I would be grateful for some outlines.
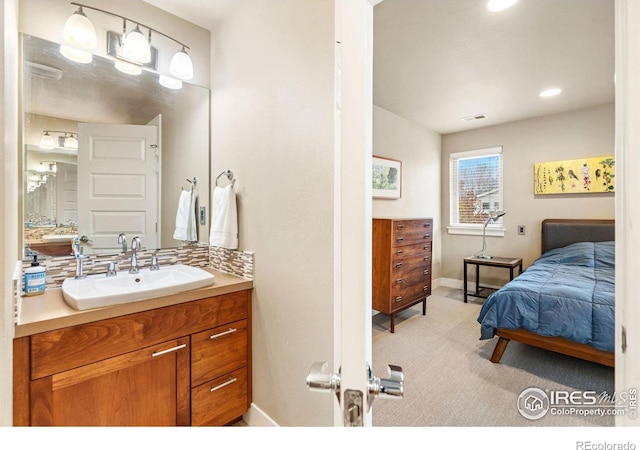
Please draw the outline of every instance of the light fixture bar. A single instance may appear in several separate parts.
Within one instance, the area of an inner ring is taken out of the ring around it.
[[[70,2],[71,4],[76,6],[93,10],[115,17],[131,22],[148,29],[150,34],[152,31],[161,35],[175,42],[186,49],[190,49],[188,46],[174,38],[147,25],[140,22],[121,15],[104,10],[91,6],[74,2]]]

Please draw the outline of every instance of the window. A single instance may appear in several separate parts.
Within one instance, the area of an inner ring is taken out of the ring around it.
[[[447,231],[452,234],[481,234],[483,226],[489,216],[489,211],[498,211],[503,203],[503,179],[502,146],[484,149],[454,153],[450,154],[450,224]],[[504,235],[501,218],[487,226],[487,235]]]

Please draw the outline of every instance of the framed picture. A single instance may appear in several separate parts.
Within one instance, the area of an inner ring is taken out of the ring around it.
[[[580,159],[538,163],[534,164],[534,194],[562,194],[615,192],[615,161],[613,155],[598,157],[588,157]]]
[[[402,174],[402,162],[397,160],[377,156],[373,156],[372,167],[372,192],[373,198],[384,199],[399,199],[401,196]]]

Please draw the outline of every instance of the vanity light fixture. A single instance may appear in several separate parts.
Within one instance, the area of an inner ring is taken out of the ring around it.
[[[186,50],[190,48],[174,38],[138,21],[105,10],[74,2],[70,3],[79,8],[67,21],[63,35],[64,43],[61,47],[61,52],[65,57],[74,60],[75,53],[93,50],[82,44],[82,40],[88,40],[88,38],[76,39],[71,37],[78,35],[84,36],[82,29],[75,30],[78,22],[87,29],[85,21],[92,23],[84,13],[83,8],[100,12],[123,20],[123,33],[118,50],[115,55],[108,49],[108,53],[116,58],[116,68],[125,73],[137,75],[141,73],[144,66],[152,61],[151,43],[152,33],[161,35],[179,45],[181,49],[172,57],[169,69],[169,73],[175,77],[184,80],[193,79],[193,64]],[[135,24],[135,28],[127,34],[126,28],[128,22]],[[148,29],[148,34],[146,38],[139,27]],[[79,16],[79,19],[73,16]],[[95,37],[95,28],[93,33]]]
[[[95,29],[92,23],[83,10],[83,5],[75,4],[79,8],[66,20],[63,31],[63,43],[60,49],[61,53],[67,58],[76,62],[84,63],[88,63],[92,61],[92,51],[97,49],[97,38]]]
[[[43,136],[42,136],[39,144],[41,148],[49,149],[53,149],[55,146],[55,141],[49,133],[58,133],[64,135],[58,137],[58,146],[63,148],[75,150],[78,148],[77,133],[73,132],[66,131],[48,130],[43,130]]]

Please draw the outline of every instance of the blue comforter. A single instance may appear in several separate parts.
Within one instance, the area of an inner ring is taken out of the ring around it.
[[[606,242],[580,242],[549,251],[540,257],[520,275],[489,296],[482,307],[478,319],[481,326],[481,339],[493,338],[495,328],[522,329],[545,336],[559,336],[569,340],[590,345],[604,351],[614,351],[614,241]]]

